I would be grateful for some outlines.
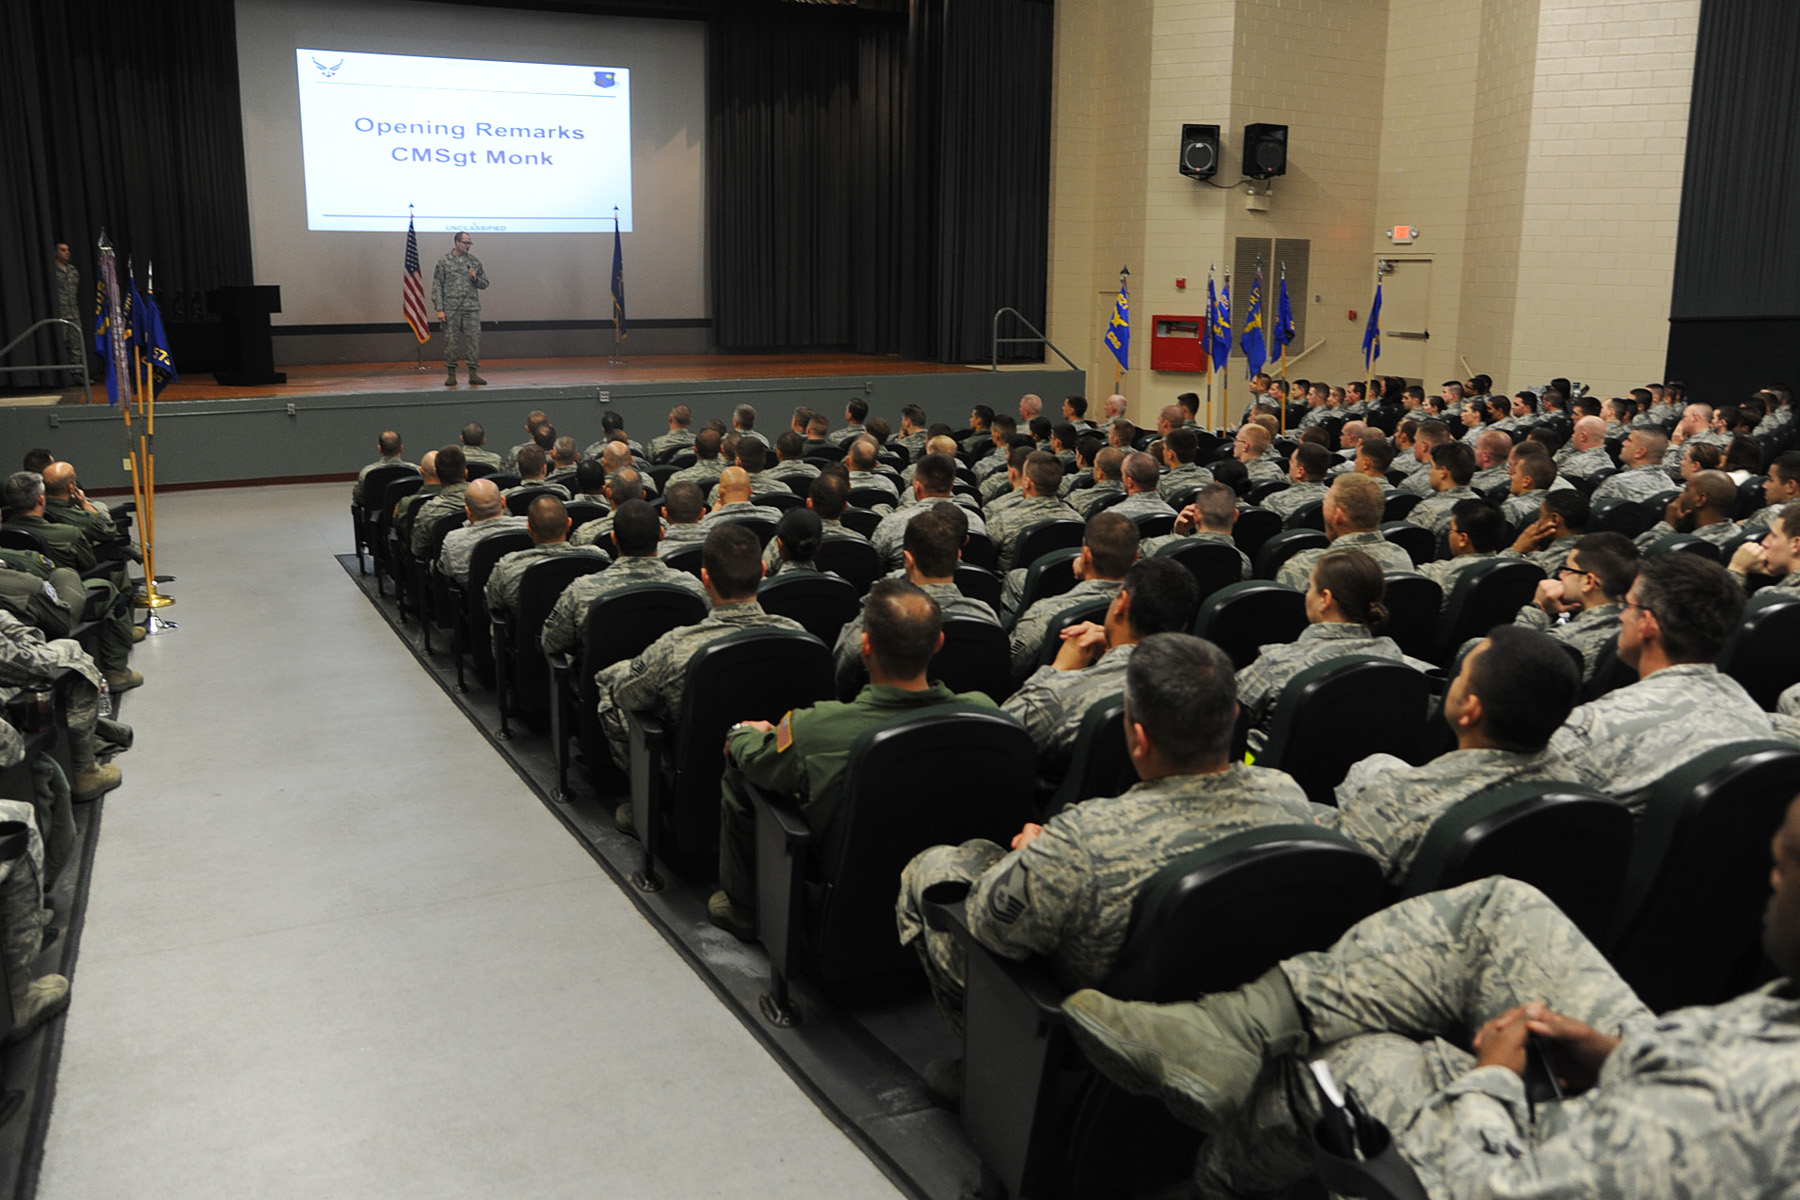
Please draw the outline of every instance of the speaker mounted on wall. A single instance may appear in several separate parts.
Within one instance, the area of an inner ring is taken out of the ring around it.
[[[1263,179],[1285,174],[1287,167],[1287,148],[1289,127],[1285,125],[1256,123],[1246,125],[1244,131],[1244,159],[1243,174],[1248,178]]]
[[[1219,161],[1219,139],[1220,127],[1216,124],[1183,124],[1181,130],[1179,170],[1182,175],[1197,179],[1208,179],[1217,172]]]

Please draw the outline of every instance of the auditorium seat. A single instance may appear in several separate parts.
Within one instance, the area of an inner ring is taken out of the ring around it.
[[[1020,537],[1013,562],[1015,566],[1029,566],[1052,551],[1066,549],[1080,549],[1085,535],[1085,522],[1075,519],[1056,519],[1030,526]]]
[[[884,514],[861,508],[849,507],[844,510],[840,518],[842,525],[866,538],[871,537],[880,523]]]
[[[1800,594],[1782,590],[1761,592],[1747,607],[1738,627],[1717,659],[1719,669],[1739,682],[1765,711],[1774,711],[1781,691],[1800,681]]]
[[[365,552],[382,544],[375,537],[375,515],[380,509],[387,485],[396,480],[411,478],[422,484],[422,478],[416,468],[409,464],[393,464],[373,468],[362,477],[362,493],[365,499],[363,504],[351,503],[354,547],[359,560],[359,574],[367,574],[367,568],[363,560]],[[391,513],[392,505],[386,510]]]
[[[1411,493],[1394,490],[1385,493],[1384,506],[1382,519],[1384,523],[1402,522],[1420,502],[1421,498]]]
[[[663,561],[672,568],[689,572],[698,580],[702,566],[704,543],[700,541],[694,541],[662,555]]]
[[[1262,545],[1255,557],[1255,574],[1257,578],[1271,580],[1277,577],[1282,566],[1291,558],[1302,551],[1310,549],[1325,549],[1330,541],[1324,532],[1308,529],[1290,529],[1277,534]]]
[[[1299,529],[1317,530],[1324,533],[1324,520],[1322,510],[1322,500],[1316,500],[1300,506],[1286,519],[1285,528],[1293,530]]]
[[[541,647],[541,631],[561,592],[575,579],[604,569],[608,564],[597,556],[574,553],[550,556],[532,563],[520,575],[517,608],[511,613],[489,615],[494,632],[496,696],[501,723],[496,736],[505,741],[511,737],[510,718],[516,715],[541,728],[547,727],[550,705],[549,668]]]
[[[1094,701],[1086,710],[1072,748],[1068,765],[1062,779],[1043,807],[1043,819],[1048,819],[1064,809],[1092,798],[1116,796],[1127,790],[1139,780],[1131,761],[1124,733],[1124,702],[1122,692]]]
[[[842,537],[829,537],[821,541],[815,561],[820,570],[834,573],[849,581],[861,596],[866,594],[876,579],[882,574],[879,556],[871,544],[865,540]]]
[[[1483,637],[1495,626],[1512,622],[1522,607],[1531,600],[1544,576],[1542,570],[1531,562],[1519,559],[1494,558],[1462,571],[1449,593],[1439,627],[1439,650],[1434,660],[1447,667],[1467,639]]]
[[[1384,604],[1388,611],[1388,622],[1383,632],[1397,642],[1403,652],[1415,658],[1431,661],[1437,650],[1438,624],[1442,610],[1442,589],[1436,581],[1425,576],[1408,572],[1386,571],[1384,575]]]
[[[1022,560],[1019,565],[1025,567],[1026,572],[1017,612],[1022,614],[1038,601],[1066,593],[1077,584],[1074,568],[1082,553],[1081,548],[1052,550],[1027,563]]]
[[[1139,516],[1133,519],[1141,539],[1146,539],[1163,536],[1172,532],[1176,518],[1175,514],[1161,513],[1152,513]]]
[[[966,537],[961,553],[961,559],[964,563],[971,564],[992,571],[997,564],[997,550],[991,540],[985,534],[971,531]]]
[[[834,645],[844,626],[862,612],[862,599],[855,586],[839,576],[825,573],[793,572],[767,579],[759,586],[757,600],[766,612],[795,620],[827,645]]]
[[[1199,598],[1202,602],[1220,588],[1242,581],[1242,564],[1235,544],[1191,537],[1164,544],[1155,553],[1157,557],[1171,557],[1188,569],[1200,587]]]
[[[1085,1200],[1154,1194],[1187,1178],[1200,1135],[1175,1121],[1158,1099],[1129,1097],[1094,1073],[1070,1042],[1061,1006],[1065,991],[1042,960],[1014,961],[989,951],[969,934],[964,907],[967,885],[942,883],[927,894],[926,918],[932,929],[952,933],[966,950],[967,982],[964,1004],[962,1124],[982,1158],[985,1193],[1018,1197],[1057,1195]],[[1283,825],[1243,831],[1176,859],[1156,873],[1136,901],[1131,931],[1112,972],[1095,986],[1112,997],[1170,1003],[1249,983],[1285,957],[1331,946],[1353,923],[1383,906],[1386,891],[1379,864],[1339,834],[1313,826]]]
[[[745,784],[756,813],[756,879],[758,936],[769,953],[770,989],[761,1002],[764,1014],[775,1024],[791,1024],[798,1017],[788,994],[788,981],[803,975],[826,987],[890,976],[912,977],[917,970],[916,953],[893,936],[895,895],[900,872],[913,856],[928,847],[982,838],[1005,844],[1035,815],[1034,752],[1029,736],[1013,718],[988,708],[951,703],[863,731],[851,747],[835,805],[813,817],[825,827],[811,828],[792,799]]]
[[[1278,514],[1266,509],[1240,506],[1239,514],[1233,529],[1233,537],[1240,550],[1254,562],[1263,544],[1282,531],[1282,519]]]
[[[416,471],[405,475],[397,476],[386,484],[372,515],[368,539],[379,596],[386,597],[384,579],[393,578],[399,588],[399,576],[394,574],[396,566],[390,536],[394,511],[402,498],[419,490],[423,485],[423,479]]]
[[[1246,498],[1251,504],[1260,506],[1264,500],[1278,492],[1287,490],[1290,485],[1289,481],[1285,479],[1269,480],[1252,486]]]
[[[1194,623],[1193,633],[1215,643],[1230,656],[1235,667],[1240,670],[1258,656],[1262,645],[1291,642],[1297,638],[1308,622],[1302,592],[1271,581],[1252,580],[1230,585],[1216,592],[1201,604]]]
[[[1319,663],[1299,672],[1283,688],[1273,710],[1267,741],[1257,759],[1259,765],[1287,771],[1316,804],[1336,805],[1334,790],[1356,761],[1383,752],[1414,762],[1421,761],[1429,712],[1430,684],[1427,675],[1404,663],[1368,655],[1351,655]],[[1365,722],[1345,719],[1351,713],[1379,714],[1379,718]]]
[[[928,677],[959,693],[980,691],[999,704],[1012,693],[1009,638],[1001,626],[977,618],[952,616],[943,620],[943,644],[930,664]]]
[[[850,488],[846,500],[851,507],[862,509],[872,509],[879,505],[892,508],[898,504],[894,495],[885,489],[867,485]]]
[[[458,692],[467,692],[464,670],[464,653],[470,653],[480,678],[491,678],[493,663],[488,611],[485,602],[485,586],[496,563],[508,553],[529,548],[533,544],[527,530],[520,529],[487,535],[475,545],[470,556],[468,584],[459,584],[452,580],[446,582],[452,621],[452,651],[456,667]]]
[[[1644,551],[1645,557],[1669,553],[1689,553],[1714,562],[1719,561],[1719,547],[1713,543],[1692,533],[1682,533],[1678,532],[1659,538]]]

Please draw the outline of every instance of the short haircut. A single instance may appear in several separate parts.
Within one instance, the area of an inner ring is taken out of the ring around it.
[[[971,415],[974,420],[979,422],[983,428],[991,427],[995,419],[995,413],[993,408],[986,405],[978,404],[972,407]]]
[[[547,421],[537,425],[531,432],[533,444],[544,451],[547,457],[553,449],[558,437],[557,431],[553,425]]]
[[[1602,593],[1614,599],[1623,599],[1637,575],[1641,559],[1640,553],[1634,542],[1622,534],[1613,531],[1583,535],[1574,543],[1571,556],[1579,555],[1580,570],[1596,575]]]
[[[697,459],[701,461],[716,459],[723,439],[721,434],[711,429],[706,429],[696,436],[694,443],[694,449]]]
[[[1027,425],[1033,437],[1040,443],[1049,439],[1053,427],[1050,419],[1041,415],[1031,418]]]
[[[943,624],[942,610],[930,595],[908,580],[883,578],[873,586],[863,606],[864,631],[868,636],[872,653],[889,675],[915,677],[925,672],[937,651]]]
[[[440,483],[447,486],[463,482],[466,477],[467,461],[463,449],[456,445],[441,447],[437,453],[435,470]]]
[[[1494,459],[1503,461],[1513,446],[1512,436],[1505,431],[1489,429],[1478,435],[1477,448],[1486,450]]]
[[[1237,691],[1234,666],[1229,656],[1213,643],[1184,633],[1167,632],[1149,636],[1139,643],[1128,661],[1124,691],[1127,721],[1141,725],[1158,752],[1171,764],[1195,770],[1227,761],[1236,721]]]
[[[642,477],[635,468],[625,467],[614,473],[608,481],[612,501],[615,508],[630,500],[644,498],[646,494]]]
[[[654,508],[640,497],[620,503],[614,514],[611,534],[622,556],[645,557],[654,553],[660,539],[661,525]]]
[[[1391,467],[1397,452],[1393,444],[1384,438],[1368,435],[1358,448],[1359,455],[1367,459],[1380,472],[1385,475]]]
[[[703,544],[702,565],[709,576],[714,590],[725,600],[741,600],[753,597],[764,575],[761,543],[756,534],[740,522],[729,522],[717,526],[709,532]]]
[[[554,541],[566,538],[570,520],[564,502],[556,496],[547,494],[537,497],[528,507],[528,527],[534,539],[540,541]]]
[[[1330,451],[1323,446],[1312,442],[1304,442],[1294,452],[1294,457],[1299,463],[1301,470],[1307,481],[1322,481],[1332,465],[1333,457]]]
[[[863,423],[867,416],[869,409],[867,402],[860,398],[853,397],[846,402],[846,414],[852,422],[859,424]]]
[[[704,508],[704,495],[698,485],[689,479],[671,483],[665,493],[664,506],[671,524],[691,524],[698,521]]]
[[[1199,444],[1196,432],[1184,426],[1170,431],[1165,440],[1165,445],[1178,461],[1184,464],[1192,463],[1197,456]]]
[[[852,470],[866,472],[875,467],[879,454],[879,444],[872,438],[865,435],[852,440],[845,459]]]
[[[385,431],[378,436],[378,449],[382,455],[391,457],[401,452],[404,447],[399,433],[392,431]],[[41,470],[42,466],[54,460],[47,450],[34,449],[25,455],[25,470]]]
[[[537,477],[545,471],[547,463],[547,457],[542,448],[535,445],[526,445],[518,451],[516,459],[521,477],[528,480]],[[440,452],[440,471],[441,467],[442,452]]]
[[[829,429],[829,419],[822,414],[817,414],[809,421],[807,429],[808,439],[813,440],[822,440]]]
[[[1215,482],[1206,485],[1197,492],[1193,503],[1201,515],[1203,526],[1221,531],[1228,529],[1237,505],[1237,492],[1224,483]]]
[[[1385,583],[1382,566],[1367,553],[1355,548],[1327,549],[1312,569],[1320,591],[1330,591],[1339,611],[1353,622],[1361,624],[1372,633],[1378,633],[1386,626]]]
[[[466,447],[479,447],[485,444],[485,430],[479,422],[468,422],[461,431],[461,440]],[[400,448],[396,446],[396,451]]]
[[[1669,444],[1669,437],[1659,429],[1646,426],[1633,429],[1628,435],[1628,439],[1635,437],[1646,447],[1652,460],[1659,460],[1666,455]]]
[[[1572,531],[1584,531],[1591,514],[1591,504],[1586,494],[1578,489],[1572,488],[1553,490],[1546,492],[1543,501],[1543,508],[1550,514],[1561,517],[1566,527]]]
[[[796,407],[791,419],[790,427],[806,428],[816,414],[809,406],[802,405]]]
[[[1547,454],[1530,454],[1519,456],[1518,471],[1529,481],[1531,490],[1548,490],[1557,479],[1559,471],[1553,459]]]
[[[1078,395],[1073,395],[1065,398],[1064,402],[1070,412],[1077,418],[1084,418],[1088,409],[1088,402],[1085,397]]]
[[[1744,602],[1743,592],[1719,563],[1688,554],[1660,554],[1642,560],[1636,584],[1642,608],[1656,615],[1661,633],[1661,643],[1671,662],[1712,662],[1740,623]]]
[[[1459,501],[1452,507],[1451,514],[1458,530],[1469,538],[1475,551],[1482,554],[1495,553],[1507,543],[1508,527],[1500,509],[1486,500],[1470,498]]]
[[[1185,632],[1192,622],[1200,602],[1199,584],[1193,573],[1172,558],[1152,556],[1138,560],[1125,575],[1121,590],[1130,596],[1128,621],[1133,633],[1139,640],[1156,634]]]
[[[1436,447],[1432,452],[1432,462],[1434,466],[1441,467],[1447,471],[1456,486],[1466,486],[1474,476],[1474,454],[1466,444],[1459,442],[1452,442]]]
[[[1778,476],[1783,483],[1800,483],[1800,451],[1789,450],[1775,457],[1768,465],[1769,474]]]
[[[804,442],[800,435],[790,429],[779,436],[776,440],[775,447],[778,457],[782,459],[800,459],[804,452]]]
[[[606,479],[606,468],[600,459],[588,458],[581,461],[577,464],[574,477],[577,489],[583,493],[593,493],[598,491],[604,486]]]
[[[1386,503],[1383,488],[1370,477],[1351,473],[1339,476],[1333,483],[1330,492],[1333,503],[1345,516],[1354,531],[1373,531],[1381,522]]]
[[[1248,492],[1250,484],[1248,469],[1244,463],[1233,458],[1228,458],[1213,464],[1210,468],[1216,481],[1232,488],[1240,497]]]
[[[1773,525],[1779,528],[1783,535],[1789,537],[1800,536],[1800,500],[1783,506],[1773,521]]]
[[[1159,476],[1156,460],[1147,453],[1133,452],[1124,457],[1122,468],[1124,475],[1141,491],[1150,491],[1156,488]]]
[[[1123,473],[1123,465],[1130,452],[1122,448],[1108,446],[1095,457],[1095,468],[1110,480],[1122,481]]]
[[[1470,663],[1470,690],[1481,700],[1485,732],[1505,750],[1539,752],[1568,718],[1578,698],[1582,676],[1566,649],[1548,634],[1520,626],[1503,624],[1488,632],[1486,649]]]
[[[1442,420],[1429,419],[1419,423],[1413,436],[1416,442],[1422,442],[1429,446],[1433,446],[1449,442],[1451,438],[1449,428]]]
[[[465,506],[473,518],[485,520],[494,517],[505,510],[505,503],[498,490],[492,483],[485,480],[476,480],[470,484],[465,496]]]
[[[991,423],[991,429],[997,445],[1005,445],[1005,439],[1009,438],[1017,432],[1018,425],[1017,418],[1009,414],[1001,413],[993,416]]]
[[[1120,514],[1103,510],[1088,519],[1084,533],[1083,544],[1090,551],[1096,571],[1105,578],[1116,579],[1124,575],[1138,556],[1141,537],[1135,523]]]
[[[959,522],[953,518],[961,517],[955,504],[941,501],[909,520],[903,534],[903,550],[912,554],[917,568],[925,578],[939,579],[951,576],[956,570],[967,529],[966,517]]]
[[[776,537],[780,544],[780,553],[787,561],[810,562],[815,558],[822,540],[822,522],[816,511],[803,507],[794,507],[784,511],[776,526]]]
[[[839,520],[847,505],[849,489],[848,477],[840,471],[823,470],[809,484],[808,495],[812,508],[825,520]]]
[[[1075,425],[1067,421],[1058,423],[1053,426],[1052,437],[1066,449],[1074,451],[1078,435]]]
[[[767,447],[761,440],[754,438],[746,438],[741,441],[737,450],[737,461],[747,471],[753,473],[763,470],[767,462]]]
[[[1098,437],[1090,434],[1077,439],[1076,450],[1078,461],[1085,463],[1091,467],[1097,460],[1099,454],[1109,447]]]
[[[1029,479],[1039,496],[1056,497],[1064,471],[1063,464],[1057,456],[1048,452],[1034,451],[1026,459],[1023,469],[1024,476]]]
[[[685,428],[690,425],[692,419],[690,406],[683,404],[674,406],[670,411],[669,418],[679,427]]]
[[[953,488],[956,476],[954,461],[947,456],[940,454],[927,454],[917,465],[914,471],[914,479],[920,483],[928,495],[947,495]]]
[[[568,436],[562,436],[557,439],[552,448],[551,454],[558,462],[566,462],[572,460],[579,460],[579,450],[573,438]]]
[[[733,417],[734,423],[739,429],[750,430],[754,429],[757,412],[754,407],[748,404],[739,404],[734,410]]]
[[[925,428],[928,419],[926,412],[922,406],[915,404],[907,404],[901,410],[901,417],[903,422],[909,422],[916,427]]]

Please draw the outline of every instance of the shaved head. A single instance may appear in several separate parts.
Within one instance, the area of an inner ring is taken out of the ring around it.
[[[492,481],[482,478],[469,483],[465,496],[465,504],[472,521],[478,521],[488,519],[499,515],[505,506],[499,489]]]

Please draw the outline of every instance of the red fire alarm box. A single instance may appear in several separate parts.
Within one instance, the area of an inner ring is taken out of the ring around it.
[[[1205,372],[1207,363],[1204,337],[1205,320],[1204,316],[1158,316],[1152,316],[1151,370]]]

